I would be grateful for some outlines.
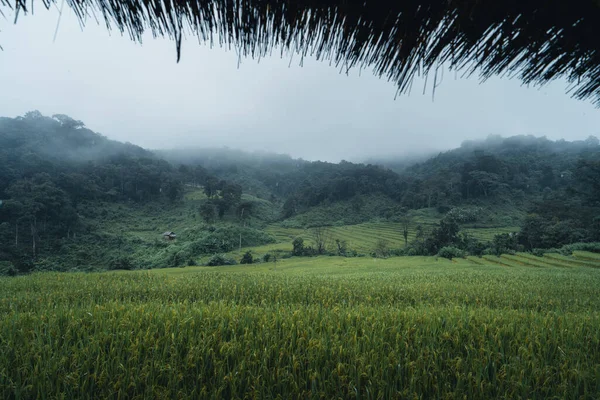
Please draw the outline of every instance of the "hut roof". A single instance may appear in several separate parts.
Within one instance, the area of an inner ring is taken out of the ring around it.
[[[559,77],[566,77],[571,84],[569,89],[575,98],[589,98],[600,106],[600,0],[405,0],[390,2],[370,0],[78,0],[67,2],[82,22],[90,15],[101,14],[109,30],[115,28],[130,35],[133,40],[140,40],[143,32],[148,29],[155,35],[168,36],[176,41],[177,58],[180,58],[182,35],[196,35],[202,40],[235,47],[242,56],[261,57],[267,55],[276,47],[328,60],[344,70],[354,67],[372,67],[376,74],[394,81],[402,92],[409,90],[414,75],[432,72],[434,82],[438,79],[437,68],[441,63],[470,74],[475,72],[484,79],[497,74],[519,77],[526,84],[543,84]],[[14,7],[17,16],[34,4],[23,0],[0,0],[0,10]],[[43,4],[48,8],[58,0],[43,0]]]

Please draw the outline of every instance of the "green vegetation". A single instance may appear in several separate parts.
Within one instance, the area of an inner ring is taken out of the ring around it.
[[[449,246],[445,246],[447,247],[442,247],[439,251],[438,255],[441,257],[446,258],[451,260],[457,258],[463,258],[465,255],[464,251],[455,247]]]
[[[322,226],[338,226],[353,225],[368,222],[375,218],[378,219],[387,220],[398,212],[398,204],[387,196],[377,195],[360,195],[348,200],[344,200],[312,206],[301,213],[290,215],[279,224],[283,227],[290,228],[306,228]]]
[[[7,263],[0,271],[4,275],[34,271],[88,271],[108,269],[140,269],[194,265],[199,257],[228,252],[241,246],[254,246],[274,242],[273,238],[261,230],[264,224],[275,219],[278,213],[270,202],[242,193],[241,186],[217,178],[200,166],[174,166],[137,146],[111,141],[85,128],[83,123],[62,115],[45,117],[37,111],[14,119],[0,118],[0,235],[2,239],[0,249],[0,262]],[[162,236],[165,231],[175,231],[177,239],[166,243]]]
[[[249,250],[245,252],[240,261],[240,264],[251,264],[255,261],[250,250],[249,252]],[[268,259],[267,260],[268,262]]]
[[[576,258],[589,261],[596,262],[600,261],[600,255],[595,253],[584,251],[574,251],[573,254]]]
[[[231,265],[235,265],[236,261],[221,254],[216,254],[211,257],[210,258],[206,264],[208,266],[218,266]]]
[[[412,255],[437,255],[448,257],[513,254],[526,251],[539,256],[549,252],[570,256],[573,251],[599,252],[600,230],[600,148],[597,138],[568,142],[529,137],[489,138],[485,141],[464,143],[461,147],[395,171],[373,164],[309,162],[279,155],[233,151],[225,149],[174,151],[153,153],[136,146],[112,141],[86,128],[83,123],[60,113],[49,118],[35,111],[14,119],[0,117],[0,275],[12,275],[38,271],[92,271],[112,269],[148,269],[205,264],[219,253],[240,262],[244,253],[251,250],[259,259],[267,253],[277,257],[329,255],[390,257]],[[303,239],[303,251],[294,251],[292,241],[299,236]],[[175,232],[166,241],[163,232]]]
[[[519,263],[510,268],[495,264],[478,265],[467,260],[423,257],[407,257],[378,260],[336,257],[292,258],[253,266],[191,267],[144,271],[82,274],[48,273],[0,279],[0,395],[4,398],[172,397],[183,398],[579,398],[595,398],[600,388],[600,339],[597,328],[600,324],[600,270],[581,266],[533,268]]]

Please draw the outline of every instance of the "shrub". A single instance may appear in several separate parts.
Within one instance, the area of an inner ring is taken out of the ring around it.
[[[404,248],[396,248],[391,250],[390,251],[390,255],[395,256],[405,256],[407,252]]]
[[[304,247],[303,254],[305,256],[309,256],[309,257],[317,255],[317,251],[311,246],[306,246],[308,247]]]
[[[272,255],[269,253],[267,253],[263,255],[263,262],[268,263],[271,259]]]
[[[494,236],[492,246],[496,255],[499,256],[502,254],[514,254],[518,247],[517,236],[512,234],[506,233],[501,234],[497,234]]]
[[[109,264],[109,269],[112,270],[130,270],[134,269],[134,267],[132,261],[129,257],[125,256],[120,256],[122,257],[117,257],[112,260]]]
[[[553,252],[557,252],[556,249],[544,249],[534,248],[536,249],[532,249],[531,253],[534,255],[539,257],[543,257],[546,252],[551,252],[550,250],[554,250]]]
[[[214,254],[209,260],[206,265],[209,266],[216,266],[231,265],[235,265],[236,261],[232,259],[228,258],[221,254]]]
[[[481,255],[481,256],[486,255],[496,255],[495,252],[495,250],[491,247],[486,247],[483,251]]]
[[[184,250],[174,251],[169,254],[165,261],[165,263],[163,266],[170,268],[176,268],[185,265],[187,260],[190,258],[188,252]]]
[[[252,264],[254,261],[253,257],[250,250],[249,250],[245,252],[240,261],[240,264]]]
[[[297,237],[292,241],[293,247],[292,254],[295,256],[300,256],[304,255],[304,241],[302,237]]]
[[[344,240],[336,239],[335,241],[337,249],[337,255],[342,256],[346,256],[346,255],[348,251],[347,242]]]
[[[467,244],[466,249],[469,254],[472,255],[480,257],[483,255],[486,249],[486,244],[476,240],[472,240]]]
[[[13,276],[17,275],[17,271],[13,264],[11,262],[7,261],[0,261],[0,276],[4,275],[5,276]]]
[[[572,254],[574,250],[575,251],[586,251],[591,252],[600,253],[600,243],[596,242],[590,243],[574,243],[563,246],[560,250],[561,253],[568,253],[568,255]]]
[[[537,256],[542,256],[547,253],[558,253],[564,255],[570,256],[575,251],[586,251],[591,252],[600,253],[600,243],[596,242],[592,242],[590,243],[574,243],[565,245],[559,248],[535,248],[531,250],[531,253]]]
[[[441,248],[438,254],[438,256],[452,260],[454,258],[460,258],[464,257],[464,252],[461,250],[455,247],[450,246],[446,246]]]
[[[439,205],[437,208],[437,212],[441,214],[444,214],[451,210],[449,206],[445,205]]]
[[[387,240],[383,239],[378,239],[376,243],[374,252],[371,254],[375,257],[382,258],[388,257],[390,254],[389,243]]]
[[[419,253],[415,248],[411,247],[405,252],[406,257],[407,256],[415,256],[419,255]]]
[[[358,256],[358,252],[357,251],[352,249],[353,250],[348,250],[346,253],[346,257],[356,257]]]

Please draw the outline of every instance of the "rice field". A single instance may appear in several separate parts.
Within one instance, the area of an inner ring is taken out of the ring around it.
[[[572,256],[566,256],[550,253],[540,257],[527,253],[518,253],[515,255],[504,254],[500,256],[485,255],[481,258],[470,256],[466,258],[471,262],[479,265],[492,264],[504,266],[519,266],[545,268],[570,268],[575,267],[600,268],[600,258],[598,254],[584,251],[575,251]]]
[[[548,256],[537,260],[522,254],[511,257],[449,260],[427,257],[405,257],[386,259],[324,257],[284,259],[277,263],[226,267],[193,267],[144,271],[100,273],[48,273],[0,279],[0,397],[7,399],[56,398],[306,399],[417,399],[421,398],[458,399],[522,398],[541,399],[597,399],[600,389],[600,270],[594,254],[581,253],[572,257]]]
[[[337,239],[346,241],[349,248],[362,252],[368,252],[374,248],[379,239],[383,239],[387,241],[391,247],[404,247],[404,239],[400,224],[394,223],[363,223],[365,224],[328,227],[328,235],[331,241]],[[289,243],[291,249],[291,243],[294,238],[298,236],[302,236],[309,245],[312,241],[310,229],[306,230],[302,229],[287,228],[276,226],[270,226],[265,230],[276,238],[280,242]],[[415,232],[411,232],[413,236]]]
[[[364,253],[368,253],[374,249],[378,240],[382,239],[387,241],[390,247],[395,248],[402,248],[405,244],[402,227],[401,223],[387,222],[381,222],[377,223],[366,223],[354,225],[328,227],[330,237],[333,240],[337,239],[346,241],[349,248]],[[291,250],[291,241],[298,236],[302,236],[309,244],[311,241],[311,234],[310,230],[291,228],[287,228],[276,225],[271,225],[265,230],[272,235],[281,243],[288,243]],[[464,232],[484,242],[491,241],[495,234],[515,232],[519,231],[519,227],[502,227],[498,228],[471,228],[463,229]],[[437,221],[433,220],[425,220],[420,223],[424,231],[427,232],[434,228]],[[412,224],[409,230],[408,241],[414,240],[416,231],[417,224]]]

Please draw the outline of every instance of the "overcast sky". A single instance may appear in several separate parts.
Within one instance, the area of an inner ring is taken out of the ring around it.
[[[71,10],[67,6],[53,42],[59,12],[42,9],[40,2],[35,15],[20,16],[17,25],[12,24],[13,14],[0,21],[0,99],[0,116],[15,117],[35,108],[47,115],[62,113],[84,121],[89,128],[111,138],[134,143],[147,148],[202,147],[226,146],[243,149],[275,151],[311,160],[360,160],[375,156],[401,155],[457,147],[463,140],[481,138],[491,134],[510,135],[527,134],[572,140],[600,134],[600,113],[590,102],[574,100],[565,94],[566,82],[558,81],[541,89],[523,87],[519,81],[495,78],[480,85],[477,78],[461,79],[447,73],[433,100],[430,88],[423,96],[423,80],[416,81],[411,94],[395,97],[396,89],[393,83],[375,77],[368,71],[341,74],[327,63],[305,59],[303,68],[296,59],[274,57],[260,60],[245,59],[239,66],[235,51],[201,45],[194,38],[184,42],[181,62],[176,64],[175,42],[146,36],[142,46],[90,20],[82,32]]]

